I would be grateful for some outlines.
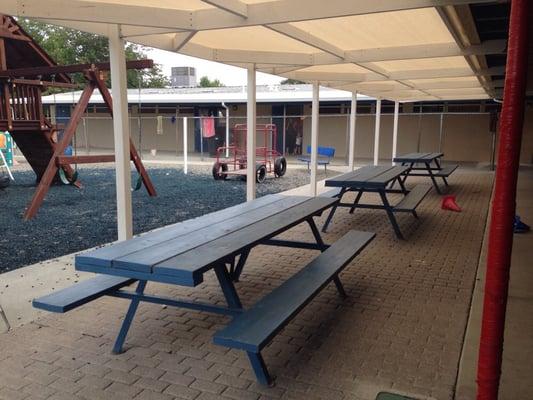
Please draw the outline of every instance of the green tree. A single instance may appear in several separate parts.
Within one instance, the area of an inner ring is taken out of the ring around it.
[[[280,82],[280,84],[285,85],[292,85],[301,84],[305,84],[305,82],[294,79],[289,79],[291,78],[287,79],[286,79]]]
[[[87,63],[108,62],[109,58],[108,38],[97,35],[21,18],[17,21],[22,27],[59,65],[63,65]],[[169,80],[163,74],[159,65],[155,65],[153,69],[137,70],[128,70],[127,82],[129,88],[138,88],[140,78],[141,87],[161,88],[169,85]],[[147,58],[145,47],[128,42],[126,46],[126,60],[142,59]],[[82,84],[86,81],[81,74],[72,74],[73,81]]]
[[[221,81],[217,79],[211,80],[206,76],[203,76],[200,78],[199,87],[221,87],[226,86],[220,82]]]

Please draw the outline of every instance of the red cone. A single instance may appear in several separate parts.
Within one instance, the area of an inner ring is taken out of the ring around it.
[[[448,210],[458,212],[462,212],[461,208],[457,205],[455,195],[447,195],[443,197],[442,202],[441,208],[445,210]]]

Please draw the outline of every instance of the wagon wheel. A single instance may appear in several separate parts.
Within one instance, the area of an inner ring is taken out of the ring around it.
[[[212,168],[212,173],[215,180],[224,180],[227,178],[227,174],[225,173],[228,169],[228,168],[227,164],[223,163],[215,162]]]
[[[274,162],[274,172],[277,177],[281,177],[286,174],[287,164],[286,159],[283,157],[277,157]]]
[[[258,183],[262,183],[266,180],[267,170],[265,165],[259,165],[256,170],[256,182]]]

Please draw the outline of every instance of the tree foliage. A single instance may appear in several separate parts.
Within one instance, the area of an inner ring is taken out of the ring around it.
[[[221,81],[217,79],[211,80],[206,76],[202,76],[200,79],[199,86],[202,87],[221,87],[225,86]]]
[[[107,38],[93,34],[21,18],[17,21],[28,34],[60,65],[105,62],[109,62],[109,50]],[[128,70],[127,82],[129,88],[137,88],[140,81],[141,87],[161,88],[169,85],[169,81],[163,74],[159,65],[155,65],[153,69],[137,70]],[[127,43],[126,48],[126,59],[130,60],[147,58],[144,46]],[[82,84],[86,81],[81,74],[72,74],[73,81]],[[109,78],[107,84],[110,85]]]
[[[280,84],[285,85],[292,85],[301,84],[305,84],[305,82],[298,80],[289,78],[281,81]]]

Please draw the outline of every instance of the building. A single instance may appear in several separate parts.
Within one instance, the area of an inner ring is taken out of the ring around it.
[[[188,123],[188,151],[193,152],[213,152],[213,148],[225,142],[226,114],[229,118],[230,130],[237,124],[246,122],[246,87],[232,87],[200,88],[142,89],[140,93],[136,88],[128,90],[131,135],[135,142],[145,153],[153,150],[181,155],[183,151],[182,117],[186,117],[195,123]],[[500,104],[489,100],[463,100],[404,103],[400,105],[398,154],[416,151],[443,151],[447,161],[482,163],[492,163],[496,146],[496,123]],[[287,155],[293,154],[295,137],[302,134],[304,152],[311,139],[311,85],[264,85],[257,87],[257,109],[258,123],[274,123],[277,127],[277,149]],[[342,159],[347,157],[351,93],[329,88],[320,88],[320,128],[319,145],[336,147],[336,158]],[[113,149],[112,121],[99,94],[94,94],[83,123],[79,125],[77,144],[83,149]],[[374,141],[375,99],[366,96],[358,95],[355,157],[362,160],[372,158]],[[394,103],[383,101],[382,108],[379,159],[386,160],[391,158]],[[521,158],[522,163],[533,163],[533,108],[530,103],[527,107]],[[73,103],[79,96],[81,92],[73,92],[44,97],[42,102],[51,106],[56,105],[56,115],[67,115]],[[200,141],[200,117],[213,116],[216,122],[216,142]],[[258,137],[258,144],[263,139]]]
[[[172,88],[189,87],[194,87],[197,85],[196,70],[194,67],[171,67],[171,75],[170,79]]]

